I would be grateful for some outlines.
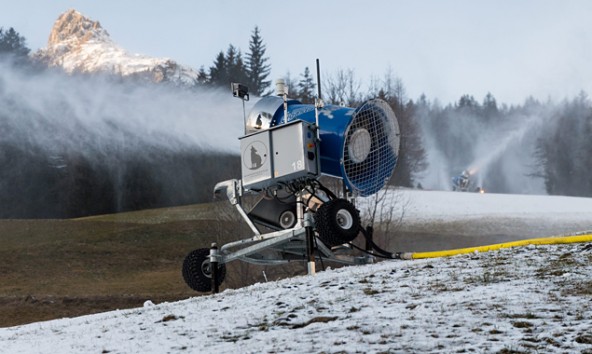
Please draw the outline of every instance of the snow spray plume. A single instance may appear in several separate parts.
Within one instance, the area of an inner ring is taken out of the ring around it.
[[[469,171],[473,185],[471,188],[480,187],[492,192],[545,194],[543,179],[532,176],[536,163],[534,155],[536,141],[552,114],[543,107],[532,107],[513,113],[500,113],[499,117],[484,119],[468,110],[448,108],[444,109],[436,108],[431,111],[420,111],[417,117],[420,123],[427,154],[428,167],[420,181],[423,187],[434,189],[449,190],[452,188],[451,177],[459,175],[464,170]]]
[[[210,198],[213,184],[220,179],[229,178],[238,175],[238,138],[242,132],[242,108],[229,92],[181,89],[175,86],[88,75],[68,76],[60,72],[24,70],[5,60],[0,62],[0,203],[0,217],[66,217],[159,206],[190,203]]]
[[[483,186],[485,176],[496,173],[491,168],[498,168],[503,176],[505,176],[506,182],[514,181],[519,186],[513,186],[508,182],[506,188],[511,192],[518,192],[522,193],[530,191],[524,186],[532,186],[533,181],[528,181],[529,172],[532,173],[534,149],[536,134],[531,134],[543,121],[540,116],[517,116],[512,119],[511,123],[507,124],[483,139],[475,147],[474,152],[475,158],[468,166],[469,173],[476,176],[475,183],[479,186]]]

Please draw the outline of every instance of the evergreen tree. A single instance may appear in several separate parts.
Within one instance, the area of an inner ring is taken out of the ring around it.
[[[30,49],[26,45],[26,39],[18,34],[12,27],[6,31],[0,26],[0,56],[6,55],[8,54],[13,55],[18,58],[24,58],[28,56]]]
[[[491,118],[499,115],[499,113],[496,100],[492,94],[488,92],[484,99],[483,104],[483,113],[486,119],[490,119]]]
[[[306,67],[303,74],[301,74],[301,78],[298,84],[298,90],[297,94],[302,103],[310,104],[314,103],[314,99],[315,93],[314,91],[316,86],[310,72],[309,67]]]
[[[566,101],[561,108],[557,109],[553,120],[554,124],[545,135],[538,138],[535,156],[548,193],[557,195],[584,196],[588,197],[592,196],[592,180],[589,175],[592,147],[590,136],[592,132],[592,104],[583,91],[579,96],[571,101]]]
[[[249,45],[249,51],[246,55],[246,67],[248,78],[247,84],[250,90],[254,95],[259,96],[270,94],[266,91],[271,84],[271,81],[267,79],[270,73],[271,68],[269,64],[268,65],[269,58],[265,56],[266,46],[264,45],[261,37],[259,28],[256,26],[253,31]]]
[[[213,66],[209,70],[209,83],[214,86],[222,86],[223,83],[229,82],[227,74],[227,69],[226,60],[224,52],[220,51],[215,60]]]
[[[243,59],[242,52],[235,47],[234,45],[230,44],[226,52],[220,51],[217,56],[213,65],[209,69],[209,74],[208,76],[202,68],[199,73],[198,80],[201,83],[207,83],[213,86],[220,87],[226,87],[232,82],[236,82],[244,84],[248,86],[252,94],[259,96],[267,94],[265,90],[271,85],[271,81],[266,80],[270,72],[269,58],[265,57],[265,52],[266,48],[260,35],[259,27],[255,27],[249,45],[249,51],[246,55],[246,60]]]
[[[230,45],[229,52],[227,55],[227,63],[229,83],[232,82],[236,82],[241,83],[248,82],[248,77],[244,62],[242,58],[242,54],[240,50],[236,51],[236,48]],[[231,48],[232,52],[230,54]]]
[[[199,84],[207,84],[209,79],[207,74],[203,65],[202,65],[199,70],[198,72],[198,76],[197,80]]]
[[[238,82],[243,83],[248,82],[247,70],[246,70],[244,62],[242,58],[242,53],[230,43],[225,55],[221,50],[216,58],[212,67],[210,67],[209,82],[212,85],[218,87],[230,87],[230,82]],[[204,75],[201,73],[200,77]]]
[[[384,90],[380,90],[379,98],[384,99],[387,101],[395,113],[401,134],[400,148],[399,157],[395,171],[392,178],[392,183],[398,186],[410,187],[414,187],[417,181],[417,176],[427,168],[426,153],[421,136],[416,114],[416,106],[411,100],[406,104],[400,104],[400,99],[395,94],[391,98],[387,98]]]
[[[472,109],[480,107],[478,103],[473,96],[467,94],[460,97],[457,107],[461,109],[467,109],[469,110]]]
[[[234,45],[230,44],[226,52],[225,59],[226,68],[228,72],[230,72],[231,68],[237,64],[238,55],[238,51],[236,47]]]

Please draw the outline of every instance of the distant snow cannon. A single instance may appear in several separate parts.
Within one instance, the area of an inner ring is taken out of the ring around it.
[[[353,203],[356,196],[371,196],[385,186],[393,172],[398,160],[400,133],[395,115],[386,102],[378,99],[370,100],[355,108],[323,104],[319,93],[314,105],[306,104],[289,98],[283,81],[279,81],[276,89],[278,96],[264,97],[257,102],[247,116],[243,110],[245,135],[240,137],[241,169],[242,178],[219,182],[214,189],[215,195],[225,194],[252,231],[253,236],[226,244],[219,248],[214,243],[210,249],[197,249],[188,254],[183,264],[183,276],[186,283],[196,291],[217,291],[226,274],[225,264],[236,259],[255,264],[274,265],[297,261],[305,261],[309,274],[315,274],[315,260],[324,259],[347,264],[362,264],[372,262],[376,251],[384,258],[399,258],[399,254],[393,254],[379,248],[372,240],[372,228],[362,227],[359,212]],[[338,191],[332,191],[321,183],[321,174],[336,177],[343,182]],[[356,246],[351,242],[360,234],[366,237],[366,255],[356,255],[352,251]],[[249,98],[248,91],[244,85],[232,84],[233,95],[245,101]],[[258,195],[258,200],[249,211],[242,207],[242,197],[247,194]]]
[[[257,102],[246,119],[246,133],[250,134],[299,121],[304,121],[318,126],[320,142],[320,167],[323,174],[342,178],[349,190],[361,196],[370,196],[384,187],[394,170],[398,159],[400,136],[398,124],[394,113],[387,103],[379,99],[370,100],[355,108],[331,105],[326,105],[316,111],[314,105],[303,104],[296,100],[284,100],[277,96],[268,96]]]
[[[486,191],[480,186],[476,186],[473,180],[470,178],[479,171],[475,168],[471,168],[469,169],[463,170],[461,174],[457,176],[452,177],[452,187],[453,191],[467,192],[473,189],[475,192],[483,194]]]

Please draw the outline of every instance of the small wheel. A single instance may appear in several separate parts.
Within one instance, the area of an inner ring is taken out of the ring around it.
[[[355,207],[349,201],[342,199],[335,199],[323,204],[317,211],[315,215],[315,226],[320,238],[327,246],[331,247],[352,241],[357,237],[361,225],[359,214]]]
[[[208,292],[212,290],[212,274],[210,266],[210,261],[209,257],[210,251],[207,247],[201,249],[197,249],[189,253],[186,257],[183,263],[182,273],[184,280],[189,287],[194,290],[200,292]],[[226,269],[225,264],[218,264],[217,285],[222,283],[226,274]]]
[[[284,229],[288,229],[293,227],[296,223],[296,217],[295,213],[291,210],[286,210],[281,214],[279,218],[279,222],[280,226]]]

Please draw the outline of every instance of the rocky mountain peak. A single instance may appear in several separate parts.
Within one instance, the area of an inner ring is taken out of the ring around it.
[[[103,29],[98,21],[93,21],[74,9],[70,9],[58,17],[51,31],[48,42],[48,47],[56,45],[65,42],[76,42],[79,44],[83,44],[87,42],[91,39],[109,40],[109,35],[105,29]]]
[[[103,29],[99,22],[91,20],[72,8],[59,16],[52,29],[49,38],[47,47],[34,54],[34,58],[52,67],[61,67],[68,73],[102,73],[148,80],[154,82],[168,82],[183,86],[196,86],[198,76],[197,72],[191,68],[180,65],[168,58],[156,58],[139,54],[132,54],[119,46],[111,39],[107,31]]]

